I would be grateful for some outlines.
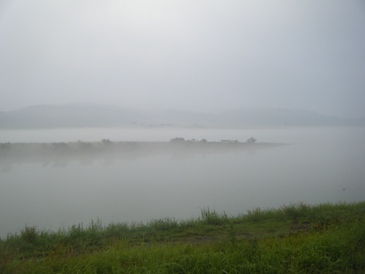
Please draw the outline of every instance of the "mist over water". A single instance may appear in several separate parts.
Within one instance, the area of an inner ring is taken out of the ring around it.
[[[166,141],[175,137],[193,138],[197,140],[219,141],[224,138],[244,142],[253,135],[258,141],[256,149],[218,150],[204,150],[188,151],[183,148],[170,151],[126,155],[104,154],[99,157],[94,156],[78,158],[46,159],[15,159],[9,160],[6,156],[0,155],[0,237],[6,237],[7,233],[19,232],[25,225],[54,230],[80,223],[87,225],[93,219],[100,218],[104,224],[112,222],[145,222],[156,218],[173,217],[177,219],[186,219],[200,216],[200,210],[207,207],[232,215],[246,212],[250,209],[258,207],[262,209],[281,206],[285,204],[303,202],[312,204],[326,202],[348,202],[364,200],[365,194],[365,171],[364,167],[365,159],[365,127],[352,127],[334,128],[304,128],[212,129],[189,129],[179,128],[157,129],[70,129],[44,130],[0,130],[0,142],[42,142],[99,141],[105,137],[113,141]],[[260,142],[284,143],[287,145],[277,146],[260,149]]]

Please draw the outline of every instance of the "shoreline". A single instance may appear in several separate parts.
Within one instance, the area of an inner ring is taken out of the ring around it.
[[[155,155],[188,156],[226,153],[230,153],[268,149],[286,145],[289,144],[270,143],[225,142],[191,141],[190,140],[179,142],[151,142],[127,141],[113,142],[107,139],[98,142],[82,142],[84,141],[70,142],[34,143],[0,143],[0,166],[8,166],[17,163],[23,163],[38,162],[40,163],[77,161],[87,159],[96,160],[100,159],[111,160],[136,159],[146,157],[150,157]]]
[[[201,216],[195,219],[177,221],[173,218],[156,219],[145,223],[111,223],[106,226],[98,219],[87,226],[80,224],[64,229],[60,228],[58,232],[46,231],[39,231],[37,227],[27,226],[17,234],[8,234],[7,239],[0,239],[0,270],[4,273],[72,273],[80,272],[87,273],[140,273],[147,270],[154,273],[184,273],[188,272],[201,273],[211,272],[226,273],[262,273],[271,272],[286,273],[289,269],[294,273],[317,273],[321,272],[336,273],[362,273],[365,269],[365,263],[363,259],[365,255],[364,235],[365,229],[365,201],[362,202],[308,205],[303,203],[284,205],[279,208],[262,210],[257,208],[236,216],[228,216],[225,212],[219,213],[208,208],[201,210]]]

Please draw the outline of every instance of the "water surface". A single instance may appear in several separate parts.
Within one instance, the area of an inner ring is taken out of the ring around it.
[[[34,160],[21,160],[3,161],[1,166],[0,195],[0,237],[6,237],[7,233],[16,233],[26,225],[34,225],[41,229],[54,230],[80,223],[86,225],[93,219],[100,218],[104,224],[111,222],[137,222],[166,217],[185,219],[199,216],[200,210],[207,207],[232,215],[246,212],[250,209],[258,207],[265,208],[278,207],[286,204],[302,202],[313,204],[325,202],[348,202],[364,200],[365,194],[365,145],[365,128],[288,128],[219,130],[207,129],[66,129],[30,131],[16,130],[0,131],[0,142],[40,142],[99,141],[103,138],[108,138],[114,141],[166,141],[175,137],[193,138],[198,140],[205,138],[209,141],[219,141],[225,139],[244,141],[253,136],[260,142],[273,142],[289,144],[265,149],[250,149],[222,151],[178,153],[174,152],[162,153],[149,153],[135,157],[117,157],[106,154],[101,157],[94,156],[50,161]]]

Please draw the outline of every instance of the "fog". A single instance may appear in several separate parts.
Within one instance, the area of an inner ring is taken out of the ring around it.
[[[363,1],[342,0],[270,1],[196,1],[138,0],[132,1],[2,0],[0,7],[0,237],[19,232],[26,225],[46,230],[56,230],[99,218],[106,224],[113,222],[146,222],[152,219],[168,217],[179,219],[195,218],[207,207],[230,215],[246,213],[248,209],[277,207],[292,203],[352,202],[364,199],[365,129],[365,5]],[[175,137],[184,138],[187,142],[169,143]],[[255,144],[245,142],[252,137],[258,140]]]
[[[363,1],[317,0],[295,1],[282,0],[262,3],[254,0],[244,1],[146,1],[91,1],[1,0],[0,8],[0,111],[6,111],[39,104],[67,104],[77,102],[86,102],[117,105],[124,107],[170,109],[197,111],[218,111],[250,107],[299,108],[330,115],[358,118],[364,117],[365,88],[365,5]]]
[[[80,223],[86,225],[98,218],[105,224],[112,222],[145,222],[158,218],[171,217],[179,220],[199,217],[201,209],[209,208],[232,215],[245,213],[249,210],[258,207],[263,209],[301,202],[312,204],[327,202],[350,202],[363,200],[365,196],[364,177],[365,150],[363,144],[365,129],[361,127],[317,127],[289,128],[230,129],[139,129],[116,129],[108,131],[101,129],[40,130],[24,136],[20,143],[2,144],[0,154],[1,181],[0,188],[0,237],[6,237],[7,233],[17,233],[26,225],[46,230],[56,230]],[[15,139],[22,135],[18,130],[4,130],[6,138]],[[168,141],[176,137],[184,137],[189,142],[175,143]],[[79,136],[93,136],[92,140],[76,141]],[[258,140],[255,144],[247,144],[246,140],[253,136]],[[110,134],[111,142],[98,138]],[[31,144],[37,137],[40,142]],[[202,137],[207,139],[207,143],[201,142]],[[233,142],[221,142],[222,138]],[[60,138],[66,142],[59,143]]]

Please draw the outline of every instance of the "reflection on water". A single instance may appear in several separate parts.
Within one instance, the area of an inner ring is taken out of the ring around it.
[[[196,155],[221,154],[243,151],[249,153],[253,153],[258,150],[267,149],[283,145],[284,144],[264,143],[257,144],[249,143],[241,143],[236,141],[222,142],[192,141],[186,140],[175,142],[113,142],[105,139],[100,142],[82,142],[82,141],[66,143],[26,143],[14,144],[8,143],[0,144],[0,167],[3,172],[9,171],[14,164],[40,163],[44,166],[50,166],[65,167],[70,162],[76,161],[83,164],[89,165],[96,161],[101,161],[105,164],[112,164],[116,161],[125,160],[136,160],[141,158],[159,155],[169,155],[170,159],[190,158]]]
[[[30,146],[19,144],[11,153],[1,149],[0,161],[1,171],[0,196],[0,237],[5,237],[8,232],[17,232],[26,225],[36,225],[40,229],[57,229],[80,223],[88,224],[93,219],[100,218],[104,223],[117,222],[147,221],[155,218],[172,217],[183,219],[200,216],[200,209],[208,207],[231,214],[245,213],[249,209],[257,207],[265,208],[300,202],[313,203],[363,200],[365,196],[364,182],[365,176],[364,166],[365,160],[363,141],[365,137],[364,130],[347,128],[327,130],[296,129],[280,132],[284,138],[273,137],[274,142],[281,138],[283,143],[297,141],[292,145],[276,146],[255,144],[255,147],[218,145],[214,146],[172,146],[168,143],[119,143],[108,144],[98,143],[34,144]]]

